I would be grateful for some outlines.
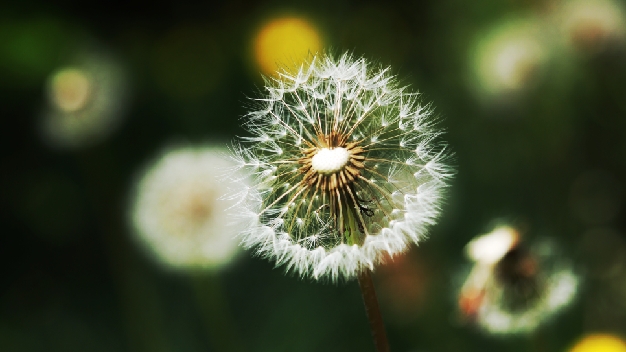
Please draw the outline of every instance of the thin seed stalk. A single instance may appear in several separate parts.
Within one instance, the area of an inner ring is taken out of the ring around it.
[[[372,335],[377,352],[390,352],[389,344],[376,293],[372,278],[370,269],[365,269],[358,274],[358,279],[366,312],[369,322]],[[358,216],[354,212],[359,211],[357,207],[352,208],[342,204],[345,216],[346,225],[345,230],[348,244],[357,244],[361,245],[364,239],[357,223]]]
[[[385,328],[379,306],[370,270],[365,268],[358,276],[358,279],[364,303],[376,349],[379,352],[389,352],[390,350]]]

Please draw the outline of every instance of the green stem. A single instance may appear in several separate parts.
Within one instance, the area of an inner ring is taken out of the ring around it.
[[[227,302],[226,296],[222,290],[221,284],[219,279],[215,274],[209,273],[197,273],[192,277],[192,281],[198,305],[201,311],[205,326],[207,337],[211,346],[217,351],[244,351],[243,342],[238,336]]]
[[[365,268],[358,276],[358,279],[367,315],[369,320],[371,332],[374,340],[374,343],[378,352],[389,352],[390,350],[388,341],[385,329],[376,294],[370,270]]]
[[[375,290],[370,269],[366,268],[358,274],[358,279],[364,303],[376,349],[379,352],[389,352],[389,345]],[[345,227],[346,236],[348,244],[353,245],[353,244],[362,245],[364,240],[364,236],[361,232],[360,228],[365,228],[365,223],[360,227],[358,225],[358,214],[354,214],[359,210],[357,206],[351,207],[344,203],[342,205],[346,220]]]

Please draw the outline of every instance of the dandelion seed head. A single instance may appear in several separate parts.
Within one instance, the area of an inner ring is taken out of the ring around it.
[[[573,270],[569,262],[557,254],[553,243],[546,240],[536,242],[529,246],[521,243],[521,238],[517,229],[508,225],[501,225],[490,232],[474,239],[466,246],[466,253],[474,264],[461,289],[459,296],[459,307],[464,315],[472,320],[485,331],[494,334],[528,334],[553,318],[566,307],[571,304],[576,295],[580,280]]]
[[[256,222],[241,235],[242,245],[253,250],[260,256],[270,259],[303,277],[334,280],[354,278],[360,270],[371,269],[384,260],[406,250],[409,244],[419,242],[438,216],[444,190],[454,170],[447,164],[450,154],[440,142],[432,143],[440,133],[436,125],[429,119],[431,108],[425,108],[418,96],[399,85],[388,69],[372,65],[364,59],[345,54],[338,57],[327,55],[314,56],[297,70],[297,74],[284,71],[268,79],[265,91],[272,103],[264,103],[267,98],[258,99],[259,109],[248,113],[245,125],[252,136],[241,139],[234,148],[235,158],[252,179],[257,192],[242,195],[233,215],[254,213]],[[424,151],[419,160],[415,157],[417,145]]]
[[[237,165],[222,155],[226,151],[209,147],[191,148],[184,147],[169,150],[145,171],[137,184],[131,211],[131,216],[137,238],[160,263],[172,268],[219,268],[230,262],[237,251],[238,243],[234,237],[242,228],[244,221],[227,219],[225,210],[235,205],[244,194],[251,203],[256,196],[246,184],[246,180],[240,177],[240,187],[237,194],[228,193],[221,183],[229,169],[235,169]],[[240,217],[254,218],[255,213],[241,213]]]

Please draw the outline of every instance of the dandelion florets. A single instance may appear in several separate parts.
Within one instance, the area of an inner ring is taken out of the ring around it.
[[[256,100],[258,107],[246,116],[246,127],[252,136],[243,138],[235,147],[235,157],[241,169],[246,170],[254,181],[252,186],[236,186],[239,205],[233,208],[235,214],[248,223],[247,229],[242,235],[243,245],[301,275],[317,278],[351,278],[366,268],[372,269],[388,254],[392,256],[406,250],[409,244],[419,242],[437,218],[446,182],[453,172],[446,162],[449,154],[438,138],[442,131],[436,128],[431,106],[422,104],[418,95],[399,85],[387,68],[376,67],[365,60],[343,55],[337,59],[330,56],[315,56],[294,74],[287,71],[267,80],[265,96]]]

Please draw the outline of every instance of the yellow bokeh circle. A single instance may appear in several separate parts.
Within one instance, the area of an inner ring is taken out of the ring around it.
[[[319,30],[311,23],[305,19],[294,17],[282,17],[269,20],[262,26],[256,35],[253,44],[254,58],[261,72],[267,75],[274,75],[279,68],[284,68],[288,70],[297,69],[310,55],[319,52],[322,48],[323,42]]]
[[[92,79],[87,73],[80,69],[74,68],[66,68],[54,74],[51,81],[50,88],[51,99],[56,107],[65,112],[72,112],[77,111],[85,107],[88,103],[91,97],[93,89]]]
[[[626,342],[620,338],[616,336],[608,334],[591,334],[584,337],[571,348],[568,352],[626,352]]]

